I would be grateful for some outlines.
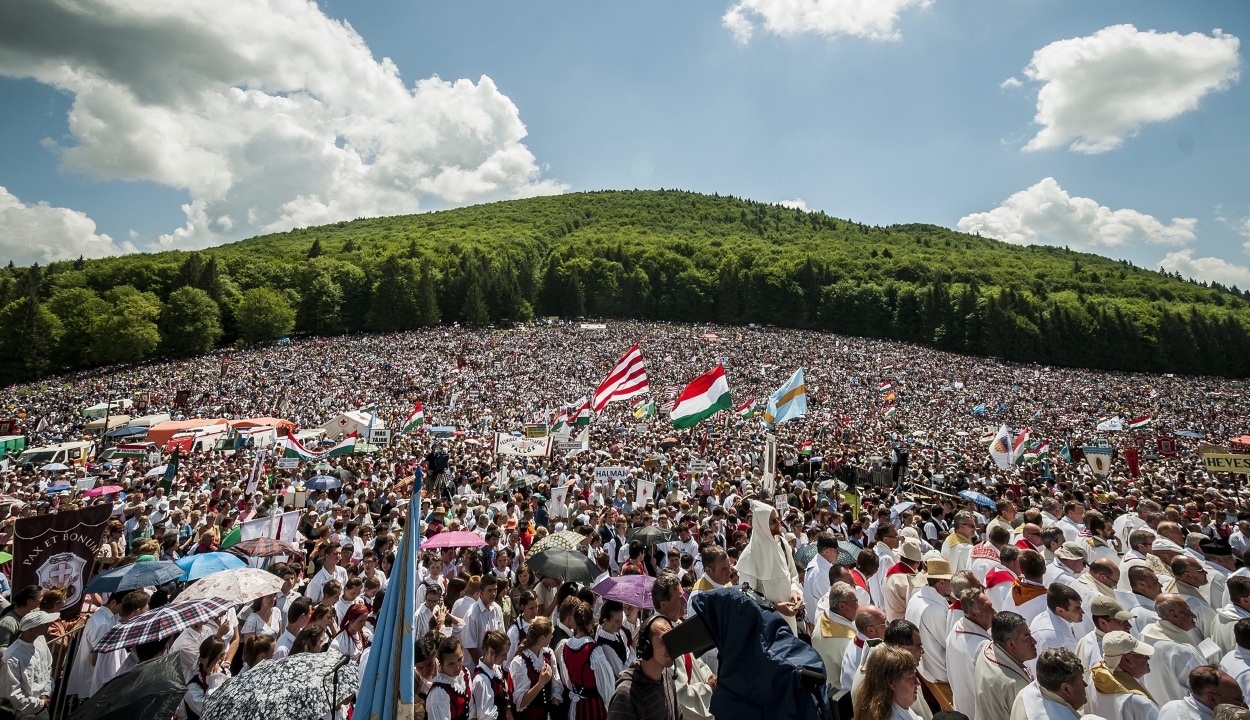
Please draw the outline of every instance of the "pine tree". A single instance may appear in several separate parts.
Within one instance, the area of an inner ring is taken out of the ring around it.
[[[462,319],[467,323],[475,325],[486,325],[490,320],[489,311],[479,282],[470,282],[467,289],[465,302],[461,312]]]
[[[575,264],[570,270],[564,295],[563,317],[582,317],[585,313],[585,299],[579,275]]]
[[[321,248],[320,238],[315,238],[308,251],[307,258],[310,259],[316,258],[320,256],[322,252],[322,246]]]
[[[441,320],[441,313],[438,305],[432,268],[430,262],[424,262],[421,267],[421,271],[416,293],[416,306],[420,324],[426,326],[437,325]]]

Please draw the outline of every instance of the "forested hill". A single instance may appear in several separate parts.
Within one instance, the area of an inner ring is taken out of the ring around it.
[[[728,197],[662,190],[589,192],[495,203],[427,214],[369,219],[261,236],[197,253],[169,252],[0,270],[0,382],[6,383],[68,368],[204,352],[216,345],[269,340],[292,332],[328,334],[356,331],[393,331],[443,322],[478,324],[543,315],[629,317],[665,320],[771,324],[912,341],[955,351],[1064,365],[1243,376],[1250,375],[1249,292],[1192,282],[1105,258],[1047,246],[1020,247],[929,225],[872,227],[824,215]]]

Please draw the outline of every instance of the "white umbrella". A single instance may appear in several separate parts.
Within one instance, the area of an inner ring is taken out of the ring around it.
[[[63,471],[69,469],[65,464],[53,462],[45,465],[40,468],[41,471]]]
[[[204,577],[193,583],[177,596],[175,604],[198,598],[223,598],[235,604],[247,603],[259,598],[280,592],[283,584],[282,580],[268,571],[255,568],[245,567],[218,572]]]
[[[150,477],[158,475],[162,475],[166,472],[168,465],[160,465],[162,466],[155,467],[148,471],[145,475],[145,477]]]

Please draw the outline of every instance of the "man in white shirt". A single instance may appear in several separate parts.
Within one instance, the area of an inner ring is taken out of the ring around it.
[[[969,569],[970,560],[969,556],[974,546],[973,539],[975,535],[975,520],[972,514],[962,510],[954,515],[952,530],[942,545],[941,551],[951,565],[953,573]]]
[[[1236,568],[1231,546],[1227,541],[1221,540],[1203,539],[1200,543],[1199,547],[1204,557],[1203,564],[1207,572],[1207,584],[1199,588],[1212,607],[1218,609],[1224,605],[1226,598],[1226,587],[1229,576]]]
[[[275,646],[273,659],[280,659],[289,655],[292,646],[299,633],[311,620],[313,609],[312,603],[306,598],[300,597],[289,604],[286,613],[286,625],[284,631]]]
[[[1187,696],[1167,703],[1160,710],[1157,720],[1211,720],[1216,707],[1222,704],[1231,704],[1244,707],[1245,701],[1237,681],[1227,673],[1213,666],[1201,666],[1190,672],[1188,680],[1191,691]]]
[[[1207,581],[1207,571],[1202,562],[1187,555],[1178,555],[1170,564],[1173,576],[1173,580],[1163,588],[1165,593],[1175,593],[1183,596],[1197,617],[1199,627],[1203,637],[1210,637],[1214,632],[1217,622],[1215,610],[1203,595],[1200,589]]]
[[[51,624],[59,619],[59,615],[36,609],[23,616],[18,626],[18,635],[3,653],[3,665],[0,674],[0,697],[9,698],[19,718],[46,720],[51,702],[53,678],[52,655],[45,640]]]
[[[341,587],[346,584],[348,577],[346,569],[338,565],[341,550],[338,546],[330,545],[324,551],[324,563],[321,569],[317,572],[309,583],[305,595],[314,603],[320,603],[323,598],[323,586],[332,579],[338,581]]]
[[[1036,640],[1039,654],[1050,648],[1063,648],[1075,653],[1077,638],[1072,627],[1083,621],[1084,613],[1080,595],[1070,587],[1056,583],[1047,589],[1047,611],[1037,616],[1030,624],[1030,631]],[[1034,671],[1035,661],[1030,670]]]
[[[1064,517],[1054,524],[1062,530],[1067,542],[1077,542],[1081,531],[1084,527],[1083,521],[1085,509],[1081,503],[1074,501],[1068,501],[1064,507]]]
[[[1130,533],[1124,546],[1127,550],[1119,563],[1120,579],[1117,589],[1122,590],[1129,590],[1128,570],[1135,566],[1150,566],[1148,555],[1151,550],[1151,546],[1157,537],[1147,528],[1141,528]]]
[[[1103,658],[1090,667],[1091,683],[1088,689],[1091,711],[1102,717],[1120,720],[1155,720],[1160,709],[1140,682],[1150,671],[1149,660],[1154,654],[1153,648],[1139,641],[1127,632],[1111,630],[1103,638]]]
[[[1087,555],[1086,550],[1088,546],[1083,543],[1072,541],[1065,541],[1055,552],[1055,559],[1047,565],[1047,570],[1043,583],[1048,587],[1056,583],[1067,585],[1072,585],[1085,569]]]
[[[833,583],[827,594],[817,602],[819,614],[811,636],[812,647],[819,653],[825,665],[827,682],[838,690],[849,689],[841,687],[841,672],[844,656],[849,647],[853,647],[858,635],[854,620],[858,613],[859,608],[854,586],[843,582]]]
[[[1250,697],[1250,618],[1238,621],[1233,627],[1236,644],[1234,649],[1224,655],[1219,664],[1220,669],[1236,679],[1246,697]]]
[[[76,695],[83,701],[91,696],[91,682],[94,669],[92,658],[95,646],[107,631],[115,625],[122,606],[122,599],[125,593],[112,593],[105,605],[96,610],[87,621],[82,631],[80,642],[75,656],[68,694]]]
[[[1037,663],[1037,679],[1019,692],[1012,705],[1010,720],[1078,720],[1081,716],[1080,708],[1087,702],[1087,685],[1084,675],[1084,668],[1072,652],[1064,648],[1050,648],[1038,656]]]
[[[1134,618],[1131,622],[1134,636],[1139,637],[1146,626],[1158,620],[1154,607],[1155,600],[1162,591],[1162,587],[1158,577],[1150,568],[1144,565],[1136,565],[1128,568],[1129,583],[1131,587],[1130,591],[1117,590],[1116,595],[1121,604]]]
[[[856,637],[852,644],[846,648],[842,660],[839,687],[844,690],[850,690],[866,647],[881,642],[889,624],[883,610],[873,605],[860,605],[855,617]]]
[[[806,566],[803,583],[805,608],[805,618],[810,632],[820,622],[817,606],[821,599],[825,597],[830,587],[829,570],[837,560],[841,552],[836,538],[831,533],[823,532],[816,537],[817,552]]]
[[[495,602],[498,589],[498,578],[489,575],[482,578],[479,596],[466,614],[465,627],[461,634],[462,643],[475,664],[481,659],[480,647],[482,639],[487,632],[494,630],[504,631],[503,611],[499,604]]]
[[[971,587],[959,593],[956,598],[964,609],[963,616],[949,633],[946,640],[946,663],[953,704],[956,710],[968,716],[969,720],[975,720],[975,662],[986,645],[992,641],[990,631],[995,611],[988,597],[977,588]]]
[[[949,561],[933,559],[927,562],[927,584],[909,598],[906,608],[905,618],[919,629],[924,652],[919,662],[919,671],[924,679],[935,685],[948,685],[949,681],[947,669],[946,656],[948,600],[952,575]]]

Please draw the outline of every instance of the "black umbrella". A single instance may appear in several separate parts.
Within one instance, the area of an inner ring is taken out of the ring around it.
[[[69,716],[69,720],[133,720],[137,718],[168,718],[173,715],[187,690],[182,674],[177,653],[159,657],[140,664],[108,683]]]
[[[338,467],[328,472],[325,474],[333,476],[345,481],[355,477],[354,473],[347,469],[342,467]]]
[[[626,540],[630,542],[637,540],[641,542],[645,545],[651,545],[659,543],[670,542],[674,540],[674,536],[671,530],[665,529],[655,526],[644,526],[629,530],[626,535]]]
[[[584,553],[557,548],[552,548],[541,552],[528,559],[526,563],[534,573],[542,576],[555,578],[565,582],[591,583],[600,573],[599,569]]]

